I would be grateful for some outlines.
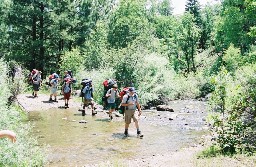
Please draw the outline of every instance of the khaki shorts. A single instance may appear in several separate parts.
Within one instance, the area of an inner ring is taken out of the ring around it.
[[[130,124],[131,122],[131,120],[132,118],[135,123],[137,120],[134,115],[135,114],[135,110],[125,110],[125,122],[126,124]]]
[[[93,100],[91,99],[84,99],[84,105],[87,106],[93,104]]]

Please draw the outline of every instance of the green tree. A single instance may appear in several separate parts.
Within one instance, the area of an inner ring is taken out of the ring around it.
[[[212,5],[214,6],[207,5],[206,7],[202,9],[201,13],[202,17],[201,34],[200,41],[202,50],[203,49],[205,49],[213,45],[213,41],[214,23],[216,22],[216,18],[219,14],[219,9],[217,9],[221,6],[217,5]]]
[[[173,11],[173,9],[171,5],[170,0],[165,0],[161,1],[158,5],[158,12],[159,14],[164,16],[168,16],[172,15]]]
[[[247,1],[241,0],[232,1],[230,0],[224,0],[222,3],[223,8],[222,9],[221,16],[221,20],[220,20],[217,28],[217,32],[216,39],[217,49],[220,51],[229,47],[230,43],[233,43],[235,47],[239,47],[243,55],[246,51],[248,51],[250,44],[254,44],[255,38],[255,37],[249,35],[251,31],[256,24],[256,20],[255,15],[256,10],[255,6],[255,2],[251,0],[245,0]]]
[[[131,0],[120,0],[120,4],[116,10],[113,14],[110,19],[109,25],[108,42],[109,42],[111,47],[116,48],[124,48],[128,46],[134,40],[141,35],[148,31],[149,25],[147,17],[146,18],[145,1],[143,0],[139,0],[135,1]]]
[[[190,13],[191,14],[192,14],[195,19],[194,20],[197,26],[200,26],[202,23],[200,11],[200,5],[198,1],[199,0],[187,0],[185,7],[185,11]]]
[[[53,0],[32,0],[28,1],[16,0],[11,3],[11,8],[8,14],[9,18],[6,20],[6,24],[10,27],[8,32],[9,38],[9,47],[11,52],[8,58],[21,62],[28,68],[36,68],[43,71],[49,72],[49,68],[55,70],[59,69],[59,63],[63,55],[74,48],[78,47],[82,47],[86,39],[95,27],[96,23],[100,17],[99,16],[105,17],[106,12],[109,12],[113,4],[113,0],[105,0],[101,1],[85,0],[72,1],[68,0],[59,1]]]
[[[6,24],[6,22],[8,18],[8,13],[10,9],[11,5],[11,2],[7,0],[3,0],[0,4],[0,16],[1,14],[0,21],[0,51],[1,49],[0,56],[1,58],[6,55],[8,55],[9,51],[8,32],[9,31],[11,27],[8,26],[8,24]]]
[[[189,13],[185,13],[182,18],[182,24],[179,31],[179,47],[181,48],[183,57],[180,57],[180,61],[181,61],[185,60],[186,64],[186,67],[185,72],[188,73],[192,71],[195,72],[196,70],[195,59],[195,55],[197,52],[197,45],[199,38],[199,34],[200,30],[199,29],[196,25],[194,21],[194,16]]]

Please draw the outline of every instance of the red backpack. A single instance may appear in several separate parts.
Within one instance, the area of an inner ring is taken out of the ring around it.
[[[129,89],[129,87],[125,87],[125,89],[124,87],[120,93],[119,93],[121,101],[122,101],[124,95],[127,94],[127,93]]]

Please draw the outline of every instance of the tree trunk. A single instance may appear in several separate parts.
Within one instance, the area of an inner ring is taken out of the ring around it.
[[[39,71],[40,69],[43,73],[45,64],[45,58],[43,57],[45,57],[44,53],[45,55],[44,40],[44,27],[43,29],[44,25],[44,5],[41,1],[40,6],[40,10],[41,12],[39,20],[40,22],[39,21],[40,32],[39,36],[40,40],[40,45],[39,49],[40,47],[39,56]]]
[[[34,45],[37,39],[36,38],[36,32],[37,28],[36,27],[36,23],[37,19],[35,15],[34,14],[32,21],[32,46],[33,44],[32,50],[32,54],[31,52],[32,59],[30,64],[30,68],[33,69],[37,67],[35,67],[36,63],[36,49]]]
[[[189,55],[187,51],[185,51],[185,56],[187,64],[187,73],[190,73],[190,68]]]
[[[191,45],[191,54],[192,68],[193,72],[196,72],[195,64],[194,59],[194,40],[192,36]]]

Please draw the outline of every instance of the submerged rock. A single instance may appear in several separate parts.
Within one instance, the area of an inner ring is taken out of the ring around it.
[[[79,123],[87,123],[87,121],[85,120],[80,120]]]
[[[166,105],[159,105],[156,107],[157,111],[165,111],[174,112],[174,111],[170,106]]]

